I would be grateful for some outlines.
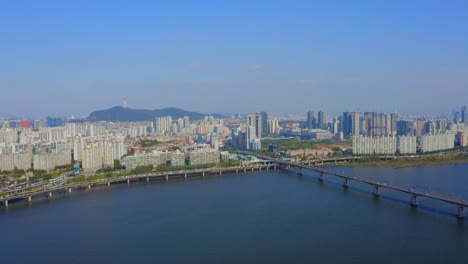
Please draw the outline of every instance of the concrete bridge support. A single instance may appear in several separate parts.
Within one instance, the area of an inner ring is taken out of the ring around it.
[[[91,184],[88,184],[88,187],[86,188],[91,189]]]
[[[350,188],[349,187],[348,178],[344,178],[343,183],[343,187],[346,189]]]
[[[146,179],[146,180],[149,184],[150,179],[148,176]]]
[[[219,175],[222,175],[222,170],[220,168],[219,172]]]
[[[50,193],[49,191],[48,196],[50,199],[53,195],[53,193],[51,192]]]
[[[262,167],[259,167],[259,171],[261,171]]]
[[[251,171],[254,172],[254,168],[252,166]]]
[[[299,173],[300,176],[304,175],[303,174],[304,169],[302,168],[300,168]]]
[[[413,207],[417,207],[418,204],[417,197],[416,195],[412,195],[411,198],[411,206]]]
[[[244,166],[244,173],[246,173],[246,168]]]
[[[130,184],[130,179],[127,179],[127,184]]]
[[[68,193],[71,193],[72,191],[72,189],[70,188],[68,188]]]
[[[167,174],[165,177],[166,182],[167,181],[169,180],[169,176]]]
[[[462,218],[463,220],[465,216],[464,213],[464,208],[463,206],[459,206],[458,209],[457,218],[462,220]]]
[[[236,169],[236,174],[238,174],[238,169]]]
[[[8,207],[9,205],[8,200],[4,200],[3,203],[4,207]]]
[[[30,196],[27,197],[27,202],[30,203],[32,202],[32,197]]]
[[[379,187],[380,186],[376,185],[374,187],[374,192],[373,193],[374,197],[379,197],[380,195]]]
[[[187,179],[187,173],[185,173],[184,178]]]
[[[203,170],[202,175],[204,178],[205,176],[205,172]]]
[[[319,180],[321,182],[325,181],[324,180],[323,174],[325,173],[321,172],[320,171]]]

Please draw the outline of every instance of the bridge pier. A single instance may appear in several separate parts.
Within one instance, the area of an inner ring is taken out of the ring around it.
[[[202,174],[203,177],[205,177],[205,171],[203,171]]]
[[[3,203],[4,207],[8,207],[9,205],[8,200],[4,200]]]
[[[27,201],[28,203],[32,202],[32,197],[30,196],[27,197]]]
[[[266,170],[269,171],[269,165],[267,165]]]
[[[304,175],[303,174],[303,168],[300,168],[299,175],[300,176]]]
[[[254,168],[252,166],[251,171],[254,172]]]
[[[321,182],[325,181],[324,180],[323,174],[325,173],[321,172],[320,171],[319,180]]]
[[[219,175],[222,175],[222,170],[220,168],[219,172]]]
[[[246,168],[244,166],[244,173],[246,173]]]
[[[168,181],[169,179],[169,177],[167,173],[165,176],[165,180]]]
[[[91,189],[91,184],[88,184],[88,187],[86,188]]]
[[[459,206],[458,209],[457,218],[461,220],[464,219],[465,215],[464,214],[464,208],[463,206]]]
[[[51,192],[50,193],[49,191],[48,196],[50,199],[53,195],[53,193]]]
[[[276,172],[276,166],[275,164],[274,169]]]
[[[71,187],[69,188],[68,189],[68,193],[71,193],[72,191]]]
[[[261,171],[262,167],[259,167],[259,171]]]
[[[236,174],[238,174],[238,169],[236,169]]]
[[[150,179],[148,176],[146,179],[147,183],[149,183]]]
[[[187,179],[187,173],[185,173],[184,178]]]
[[[343,185],[344,188],[347,189],[349,188],[348,178],[344,178]]]
[[[130,184],[130,179],[127,179],[127,184]]]
[[[417,207],[418,204],[417,197],[416,195],[412,195],[411,200],[411,206],[413,207]]]
[[[107,181],[107,185],[109,188],[111,184],[110,180],[108,183]]]
[[[374,187],[374,192],[373,193],[374,197],[379,197],[380,195],[379,187],[380,186],[376,185]]]

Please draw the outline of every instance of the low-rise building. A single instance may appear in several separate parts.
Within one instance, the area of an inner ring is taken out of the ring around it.
[[[220,152],[216,150],[206,149],[201,149],[199,150],[195,150],[190,152],[189,154],[190,160],[190,164],[193,165],[214,164],[219,164],[220,162]]]

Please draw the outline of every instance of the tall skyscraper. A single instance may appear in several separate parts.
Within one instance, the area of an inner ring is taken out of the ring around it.
[[[252,126],[255,130],[255,134],[256,138],[261,139],[262,137],[263,127],[262,115],[257,113],[255,114],[249,114],[247,117],[247,126]]]
[[[312,111],[308,111],[310,112],[307,112],[307,127],[310,129],[315,129],[317,128],[318,118],[316,113]]]
[[[350,112],[344,112],[341,118],[341,129],[343,133],[344,134],[342,135],[346,137],[351,135],[352,133],[352,113]]]
[[[466,110],[467,110],[466,107],[467,106],[463,106],[461,109],[461,122],[464,123],[468,123],[468,114]]]
[[[360,133],[360,113],[358,112],[344,112],[342,118],[341,122],[342,124],[342,130],[344,137],[348,137],[352,135],[359,135]]]
[[[459,123],[460,121],[460,114],[459,112],[455,112],[453,116],[453,122],[455,123]]]
[[[397,131],[397,127],[398,115],[395,113],[393,113],[389,116],[391,116],[391,133],[392,135],[396,135]]]
[[[318,128],[321,129],[326,130],[327,128],[327,116],[325,112],[323,111],[319,111],[318,114]]]
[[[264,137],[268,136],[268,117],[266,112],[261,112],[260,115],[261,115],[262,125],[262,136]]]
[[[352,134],[355,135],[359,135],[360,133],[360,114],[359,112],[356,112],[352,113]]]

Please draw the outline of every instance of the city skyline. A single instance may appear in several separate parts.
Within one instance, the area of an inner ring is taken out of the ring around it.
[[[32,114],[40,116],[83,116],[94,110],[120,105],[125,96],[130,108],[151,109],[175,106],[199,112],[238,112],[241,107],[244,113],[264,111],[274,114],[291,113],[303,113],[312,108],[334,113],[346,111],[366,111],[437,114],[458,111],[468,94],[468,59],[468,36],[463,33],[468,31],[468,3],[454,0],[451,5],[436,1],[399,1],[374,3],[370,1],[354,2],[304,1],[267,3],[250,1],[231,3],[165,3],[95,2],[67,3],[52,1],[38,3],[31,1],[26,4],[15,2],[2,3],[1,23],[9,26],[1,28],[0,55],[2,59],[0,74],[3,101],[0,115],[24,117]]]

